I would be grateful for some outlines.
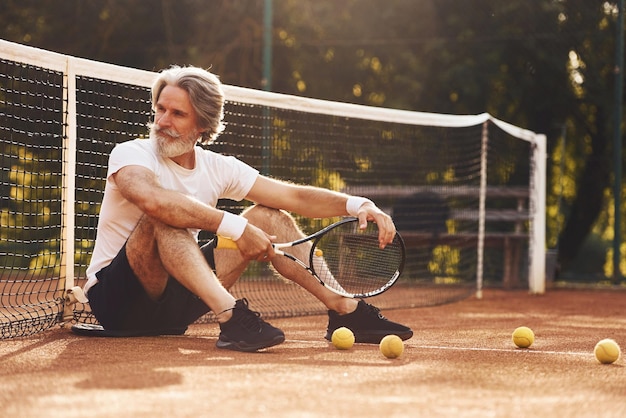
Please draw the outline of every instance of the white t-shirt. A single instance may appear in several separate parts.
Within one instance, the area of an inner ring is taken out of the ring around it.
[[[116,145],[110,155],[104,195],[100,211],[95,245],[90,264],[86,272],[88,280],[85,286],[85,292],[97,282],[96,273],[109,264],[123,246],[144,213],[121,195],[112,175],[125,166],[136,165],[145,167],[154,172],[163,188],[179,191],[215,208],[218,199],[224,198],[240,201],[248,194],[258,176],[258,171],[234,157],[225,156],[195,146],[196,163],[194,169],[190,170],[183,168],[167,158],[162,158],[158,153],[155,139],[137,139]],[[199,230],[192,230],[197,240]]]

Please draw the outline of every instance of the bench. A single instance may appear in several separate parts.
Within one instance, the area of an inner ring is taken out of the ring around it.
[[[423,248],[435,245],[446,245],[458,248],[476,247],[478,242],[477,228],[467,231],[461,228],[450,232],[446,221],[451,220],[458,224],[479,222],[479,210],[475,208],[456,208],[448,204],[451,199],[475,198],[478,202],[479,186],[442,187],[438,186],[353,186],[342,190],[346,193],[368,197],[376,202],[379,207],[392,215],[407,248]],[[485,208],[485,224],[484,247],[503,248],[503,286],[514,287],[519,283],[519,275],[523,244],[528,242],[529,234],[525,226],[530,219],[528,207],[529,191],[527,187],[488,186],[486,190],[487,207],[492,200],[507,202],[504,208]],[[491,227],[496,223],[511,224],[512,228],[500,228],[496,230]]]

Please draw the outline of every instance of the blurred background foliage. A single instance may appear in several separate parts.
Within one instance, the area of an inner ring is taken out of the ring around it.
[[[273,0],[271,86],[276,92],[385,107],[452,114],[474,114],[488,112],[498,118],[548,136],[547,248],[557,248],[562,277],[572,280],[605,280],[612,277],[613,201],[613,163],[612,126],[617,8],[615,1],[587,0],[337,0]],[[263,89],[263,29],[265,0],[0,0],[0,38],[66,54],[147,70],[159,70],[173,64],[190,64],[212,69],[226,84]],[[626,262],[622,263],[622,275],[626,270]]]

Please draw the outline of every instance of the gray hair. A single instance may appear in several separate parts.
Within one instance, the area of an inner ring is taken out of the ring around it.
[[[170,85],[183,89],[188,93],[192,106],[196,113],[199,126],[203,131],[199,140],[200,144],[211,144],[224,129],[223,123],[225,98],[221,82],[217,76],[203,69],[191,66],[187,67],[172,66],[172,67],[159,73],[151,88],[152,106],[154,110],[159,97],[164,87]]]

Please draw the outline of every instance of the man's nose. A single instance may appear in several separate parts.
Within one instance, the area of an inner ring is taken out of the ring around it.
[[[170,115],[168,112],[164,112],[157,116],[155,121],[158,126],[162,127],[166,127],[170,126]]]

